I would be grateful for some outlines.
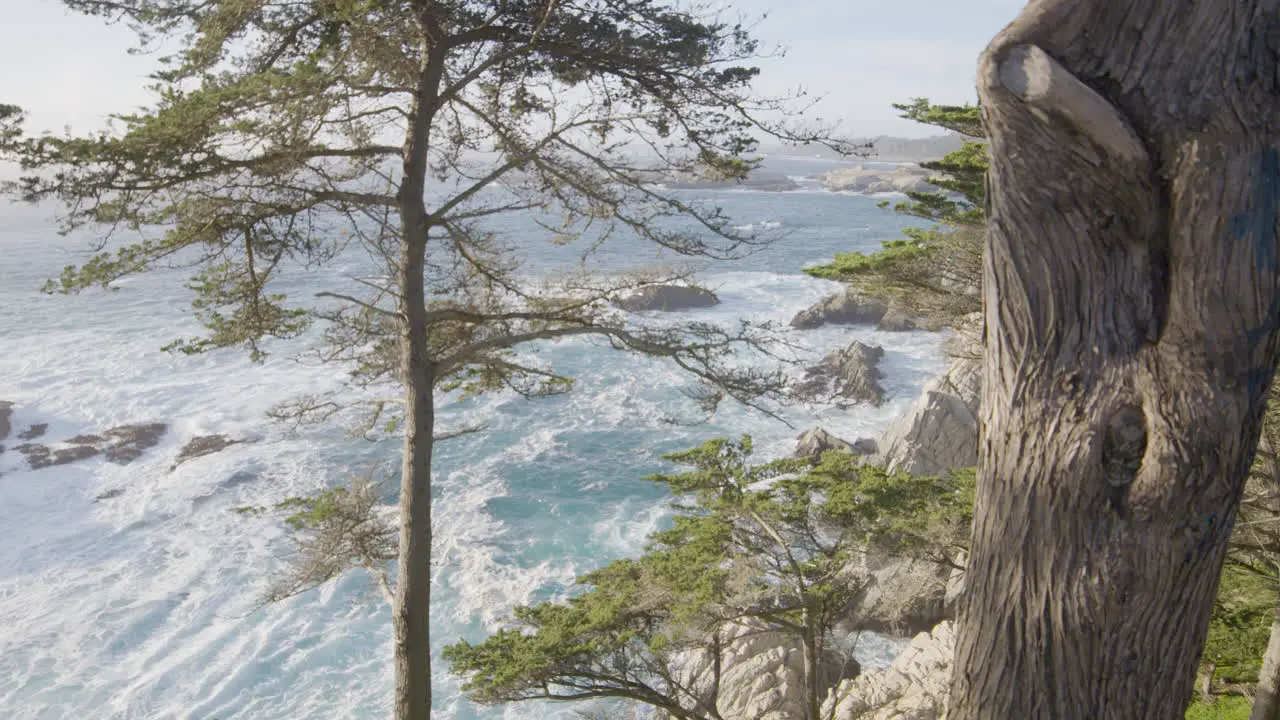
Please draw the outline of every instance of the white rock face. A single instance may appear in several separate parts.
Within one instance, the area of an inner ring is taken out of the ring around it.
[[[803,668],[803,650],[800,642],[781,633],[738,626],[731,631],[733,635],[723,659],[718,710],[723,720],[797,720],[804,717]],[[820,663],[819,692],[824,698],[840,681],[857,676],[859,669],[856,661],[837,650],[828,650]],[[712,699],[712,658],[706,651],[690,653],[680,674],[682,683],[690,685],[699,692],[701,702],[709,704]]]
[[[893,471],[900,470],[920,475],[936,475],[951,469],[974,466],[977,461],[978,413],[981,391],[981,377],[980,348],[971,337],[963,337],[956,344],[954,352],[961,354],[953,362],[947,373],[929,382],[909,412],[892,423],[878,442],[878,453],[870,460]]]
[[[937,720],[944,716],[954,647],[954,634],[951,622],[943,622],[930,632],[917,635],[908,647],[889,668],[864,674],[838,684],[824,703],[822,716],[834,720]]]

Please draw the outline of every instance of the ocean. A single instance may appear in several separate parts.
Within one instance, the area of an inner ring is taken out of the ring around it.
[[[336,424],[292,429],[264,417],[269,407],[298,394],[343,389],[344,368],[307,359],[319,332],[270,345],[271,356],[257,365],[236,349],[189,356],[159,351],[169,340],[198,334],[183,269],[166,269],[122,281],[117,290],[48,297],[37,292],[45,280],[86,256],[91,236],[55,234],[50,209],[0,205],[0,400],[14,401],[13,433],[47,422],[46,443],[127,423],[162,422],[169,426],[160,443],[129,465],[95,459],[32,471],[13,449],[0,455],[0,716],[14,720],[78,719],[319,720],[388,717],[392,691],[390,612],[366,576],[356,572],[280,604],[254,609],[254,601],[290,546],[281,521],[232,511],[322,489],[398,455],[399,444],[354,438]],[[703,425],[670,423],[688,403],[679,392],[694,381],[665,362],[615,353],[582,340],[549,343],[527,350],[578,379],[572,394],[533,402],[502,392],[440,409],[443,424],[483,422],[489,429],[442,444],[436,455],[433,645],[482,639],[516,606],[565,593],[579,574],[642,550],[645,537],[667,519],[667,496],[644,475],[670,467],[659,457],[715,437],[753,435],[761,460],[790,453],[799,432],[818,424],[849,440],[874,435],[910,405],[925,381],[944,367],[939,333],[880,333],[867,325],[796,331],[793,337],[813,358],[856,340],[884,346],[887,401],[881,408],[788,407],[784,415],[795,427],[730,403]],[[815,178],[840,162],[771,157],[765,170],[798,181],[798,189],[782,192],[733,189],[679,191],[720,203],[737,223],[770,229],[782,238],[767,250],[740,261],[706,263],[698,275],[723,301],[714,308],[664,315],[662,321],[698,319],[729,324],[743,317],[782,322],[840,286],[803,275],[800,268],[851,250],[871,251],[915,221],[876,207],[881,198],[826,192]],[[447,720],[573,717],[574,706],[527,704],[485,709],[468,702],[441,660],[434,665],[435,717]],[[248,441],[172,468],[174,456],[191,437],[217,433]],[[341,259],[330,267],[288,279],[291,293],[304,298],[352,271]],[[902,642],[869,635],[855,649],[866,668],[886,665]],[[528,228],[509,218],[494,229],[517,236]]]

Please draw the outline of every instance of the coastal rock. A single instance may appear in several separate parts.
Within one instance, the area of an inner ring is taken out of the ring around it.
[[[919,329],[919,325],[906,309],[896,303],[889,303],[887,311],[882,316],[876,328],[881,331],[901,332]]]
[[[829,354],[814,366],[807,369],[795,392],[801,397],[812,400],[824,400],[830,398],[841,398],[857,403],[868,403],[876,407],[884,402],[885,392],[879,381],[882,375],[878,366],[884,355],[883,348],[856,341],[846,347]]]
[[[647,311],[673,311],[714,306],[720,302],[713,292],[702,288],[682,285],[658,285],[639,289],[614,300],[614,305],[624,310],[632,312]]]
[[[904,166],[892,169],[882,169],[859,167],[842,168],[826,173],[821,177],[827,190],[838,192],[849,192],[869,194],[887,192],[905,193],[910,192],[936,192],[938,188],[927,181],[931,171],[915,166]]]
[[[881,299],[868,297],[850,291],[843,293],[827,296],[814,305],[798,313],[791,321],[790,326],[799,329],[812,329],[827,324],[870,324],[880,322],[888,310],[888,304]]]
[[[852,448],[853,453],[859,455],[868,456],[876,454],[878,450],[878,446],[877,441],[873,438],[860,438],[854,441]]]
[[[806,431],[797,438],[797,445],[793,453],[793,457],[806,457],[815,458],[819,457],[828,450],[833,450],[849,452],[859,455],[870,455],[875,453],[875,440],[868,438],[861,438],[854,442],[850,443],[831,434],[823,428],[817,427]]]
[[[838,684],[823,704],[822,717],[834,720],[936,720],[945,717],[954,646],[954,631],[950,622],[943,622],[929,632],[918,634],[889,668],[866,673]]]
[[[840,631],[846,633],[869,631],[901,636],[925,631],[951,616],[951,609],[946,600],[947,584],[951,577],[952,569],[927,560],[891,557],[875,548],[868,548],[866,553],[844,570],[861,589],[845,608],[838,626]]]
[[[713,698],[713,655],[705,650],[687,652],[680,672],[681,684],[691,688],[700,703],[709,704],[714,699],[723,720],[793,720],[804,717],[803,672],[803,650],[800,641],[781,633],[746,624],[727,629],[718,698]],[[842,681],[856,677],[860,671],[857,661],[838,650],[827,649],[819,660],[819,690],[824,697]]]
[[[823,428],[817,427],[806,431],[798,437],[796,447],[793,453],[794,457],[806,457],[815,458],[819,457],[828,450],[834,450],[852,452],[854,445],[832,435]]]
[[[170,470],[176,469],[181,464],[189,460],[218,452],[232,445],[244,442],[243,440],[233,440],[220,434],[197,436],[188,441],[180,450]]]
[[[879,441],[879,451],[872,461],[894,471],[899,470],[920,475],[937,475],[951,469],[974,466],[977,460],[978,414],[981,388],[980,346],[970,337],[962,338],[953,354],[954,359],[947,373],[929,382],[909,412],[891,424]]]

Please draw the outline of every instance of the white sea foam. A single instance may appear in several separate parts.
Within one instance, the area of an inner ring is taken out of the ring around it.
[[[128,466],[96,458],[66,466],[29,471],[11,436],[0,459],[0,707],[5,718],[236,718],[307,720],[386,717],[392,688],[389,615],[369,580],[357,572],[278,605],[254,609],[266,580],[292,546],[279,521],[232,512],[331,486],[372,465],[391,468],[399,445],[349,438],[339,426],[304,427],[295,432],[263,420],[265,410],[299,392],[345,392],[343,369],[293,360],[316,339],[314,334],[276,345],[264,364],[252,364],[237,349],[192,356],[161,354],[160,345],[201,330],[191,317],[183,269],[128,279],[118,292],[46,297],[34,292],[46,277],[83,258],[83,240],[51,238],[20,212],[0,227],[5,282],[0,287],[0,399],[15,401],[14,433],[39,422],[50,424],[41,442],[53,443],[120,424],[156,421],[169,425],[159,445]],[[533,403],[503,393],[440,408],[442,421],[453,427],[485,422],[489,430],[441,445],[436,478],[434,636],[440,643],[481,637],[517,605],[564,591],[579,574],[615,557],[635,554],[669,515],[662,492],[639,477],[665,466],[655,457],[718,436],[752,433],[764,458],[789,453],[798,431],[819,422],[846,439],[871,434],[904,409],[926,377],[941,367],[934,333],[877,333],[866,326],[794,332],[794,339],[811,359],[856,339],[883,345],[889,402],[880,409],[787,408],[794,429],[731,404],[703,426],[671,425],[668,420],[690,418],[691,408],[679,392],[691,379],[660,360],[608,353],[577,339],[523,350],[579,379],[571,395]],[[740,316],[785,325],[795,313],[839,286],[796,273],[795,258],[789,266],[707,272],[702,279],[718,291],[723,304],[698,312],[638,315],[645,322],[713,321],[734,324]],[[827,222],[835,229],[807,228],[796,259],[844,248],[853,228],[874,222],[857,214],[827,219],[793,203],[819,202],[819,197],[772,193],[750,201],[743,219],[799,227],[798,220]],[[432,672],[442,719],[569,717],[572,709],[526,706],[482,711],[466,701],[442,662]],[[216,433],[251,440],[170,469],[178,449],[193,436]],[[308,296],[318,280],[301,272],[288,278],[289,289]],[[342,259],[324,278],[363,271],[359,257]]]

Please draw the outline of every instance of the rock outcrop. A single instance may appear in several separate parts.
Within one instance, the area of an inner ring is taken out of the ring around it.
[[[882,331],[893,332],[902,332],[920,329],[919,324],[901,305],[890,302],[887,310],[878,322],[877,329]]]
[[[712,291],[697,287],[682,285],[655,285],[636,290],[613,301],[614,305],[624,310],[632,312],[649,311],[674,311],[715,306],[720,302]]]
[[[790,326],[799,329],[812,329],[827,324],[870,324],[879,323],[890,307],[884,300],[868,297],[850,291],[825,297],[813,306],[799,312],[791,321]]]
[[[868,438],[861,438],[854,442],[850,443],[831,434],[823,428],[817,427],[806,431],[797,438],[797,445],[793,453],[794,457],[819,457],[828,450],[835,450],[849,452],[859,455],[870,455],[876,453],[876,445],[875,440]]]
[[[798,640],[781,633],[748,626],[736,626],[728,632],[727,646],[722,656],[722,667],[717,706],[723,720],[793,720],[804,717],[803,670],[803,648]],[[693,689],[700,701],[709,705],[714,689],[712,655],[706,651],[695,651],[687,654],[680,672],[681,683]],[[819,667],[819,693],[824,697],[842,681],[856,677],[860,670],[856,661],[841,651],[830,649],[823,654]]]
[[[807,369],[795,392],[801,397],[814,400],[840,399],[879,406],[885,401],[885,391],[880,382],[882,374],[878,366],[884,355],[883,348],[856,341],[846,347],[828,354],[817,364]]]
[[[930,632],[918,634],[889,668],[864,674],[838,684],[824,703],[822,716],[834,720],[937,720],[945,716],[954,645],[954,633],[951,623],[943,622]]]
[[[797,313],[790,322],[791,327],[798,329],[811,329],[830,324],[875,324],[877,329],[883,331],[907,331],[920,329],[920,323],[898,304],[881,299],[862,295],[853,290],[825,297],[813,305]]]
[[[977,461],[978,412],[981,390],[981,365],[977,357],[981,349],[971,336],[963,336],[951,345],[957,357],[945,374],[929,382],[909,412],[892,423],[878,442],[879,452],[870,460],[891,470],[899,470],[922,475],[936,475],[951,469],[974,466]]]
[[[938,188],[927,181],[931,171],[917,166],[902,166],[891,170],[859,167],[843,168],[831,171],[821,176],[825,186],[829,191],[863,193],[868,194],[886,192],[937,192]]]
[[[893,557],[870,547],[862,556],[843,571],[862,589],[847,605],[838,626],[841,632],[873,631],[898,636],[910,635],[927,630],[952,616],[952,607],[947,602],[947,588],[953,572],[951,568],[927,560]]]

